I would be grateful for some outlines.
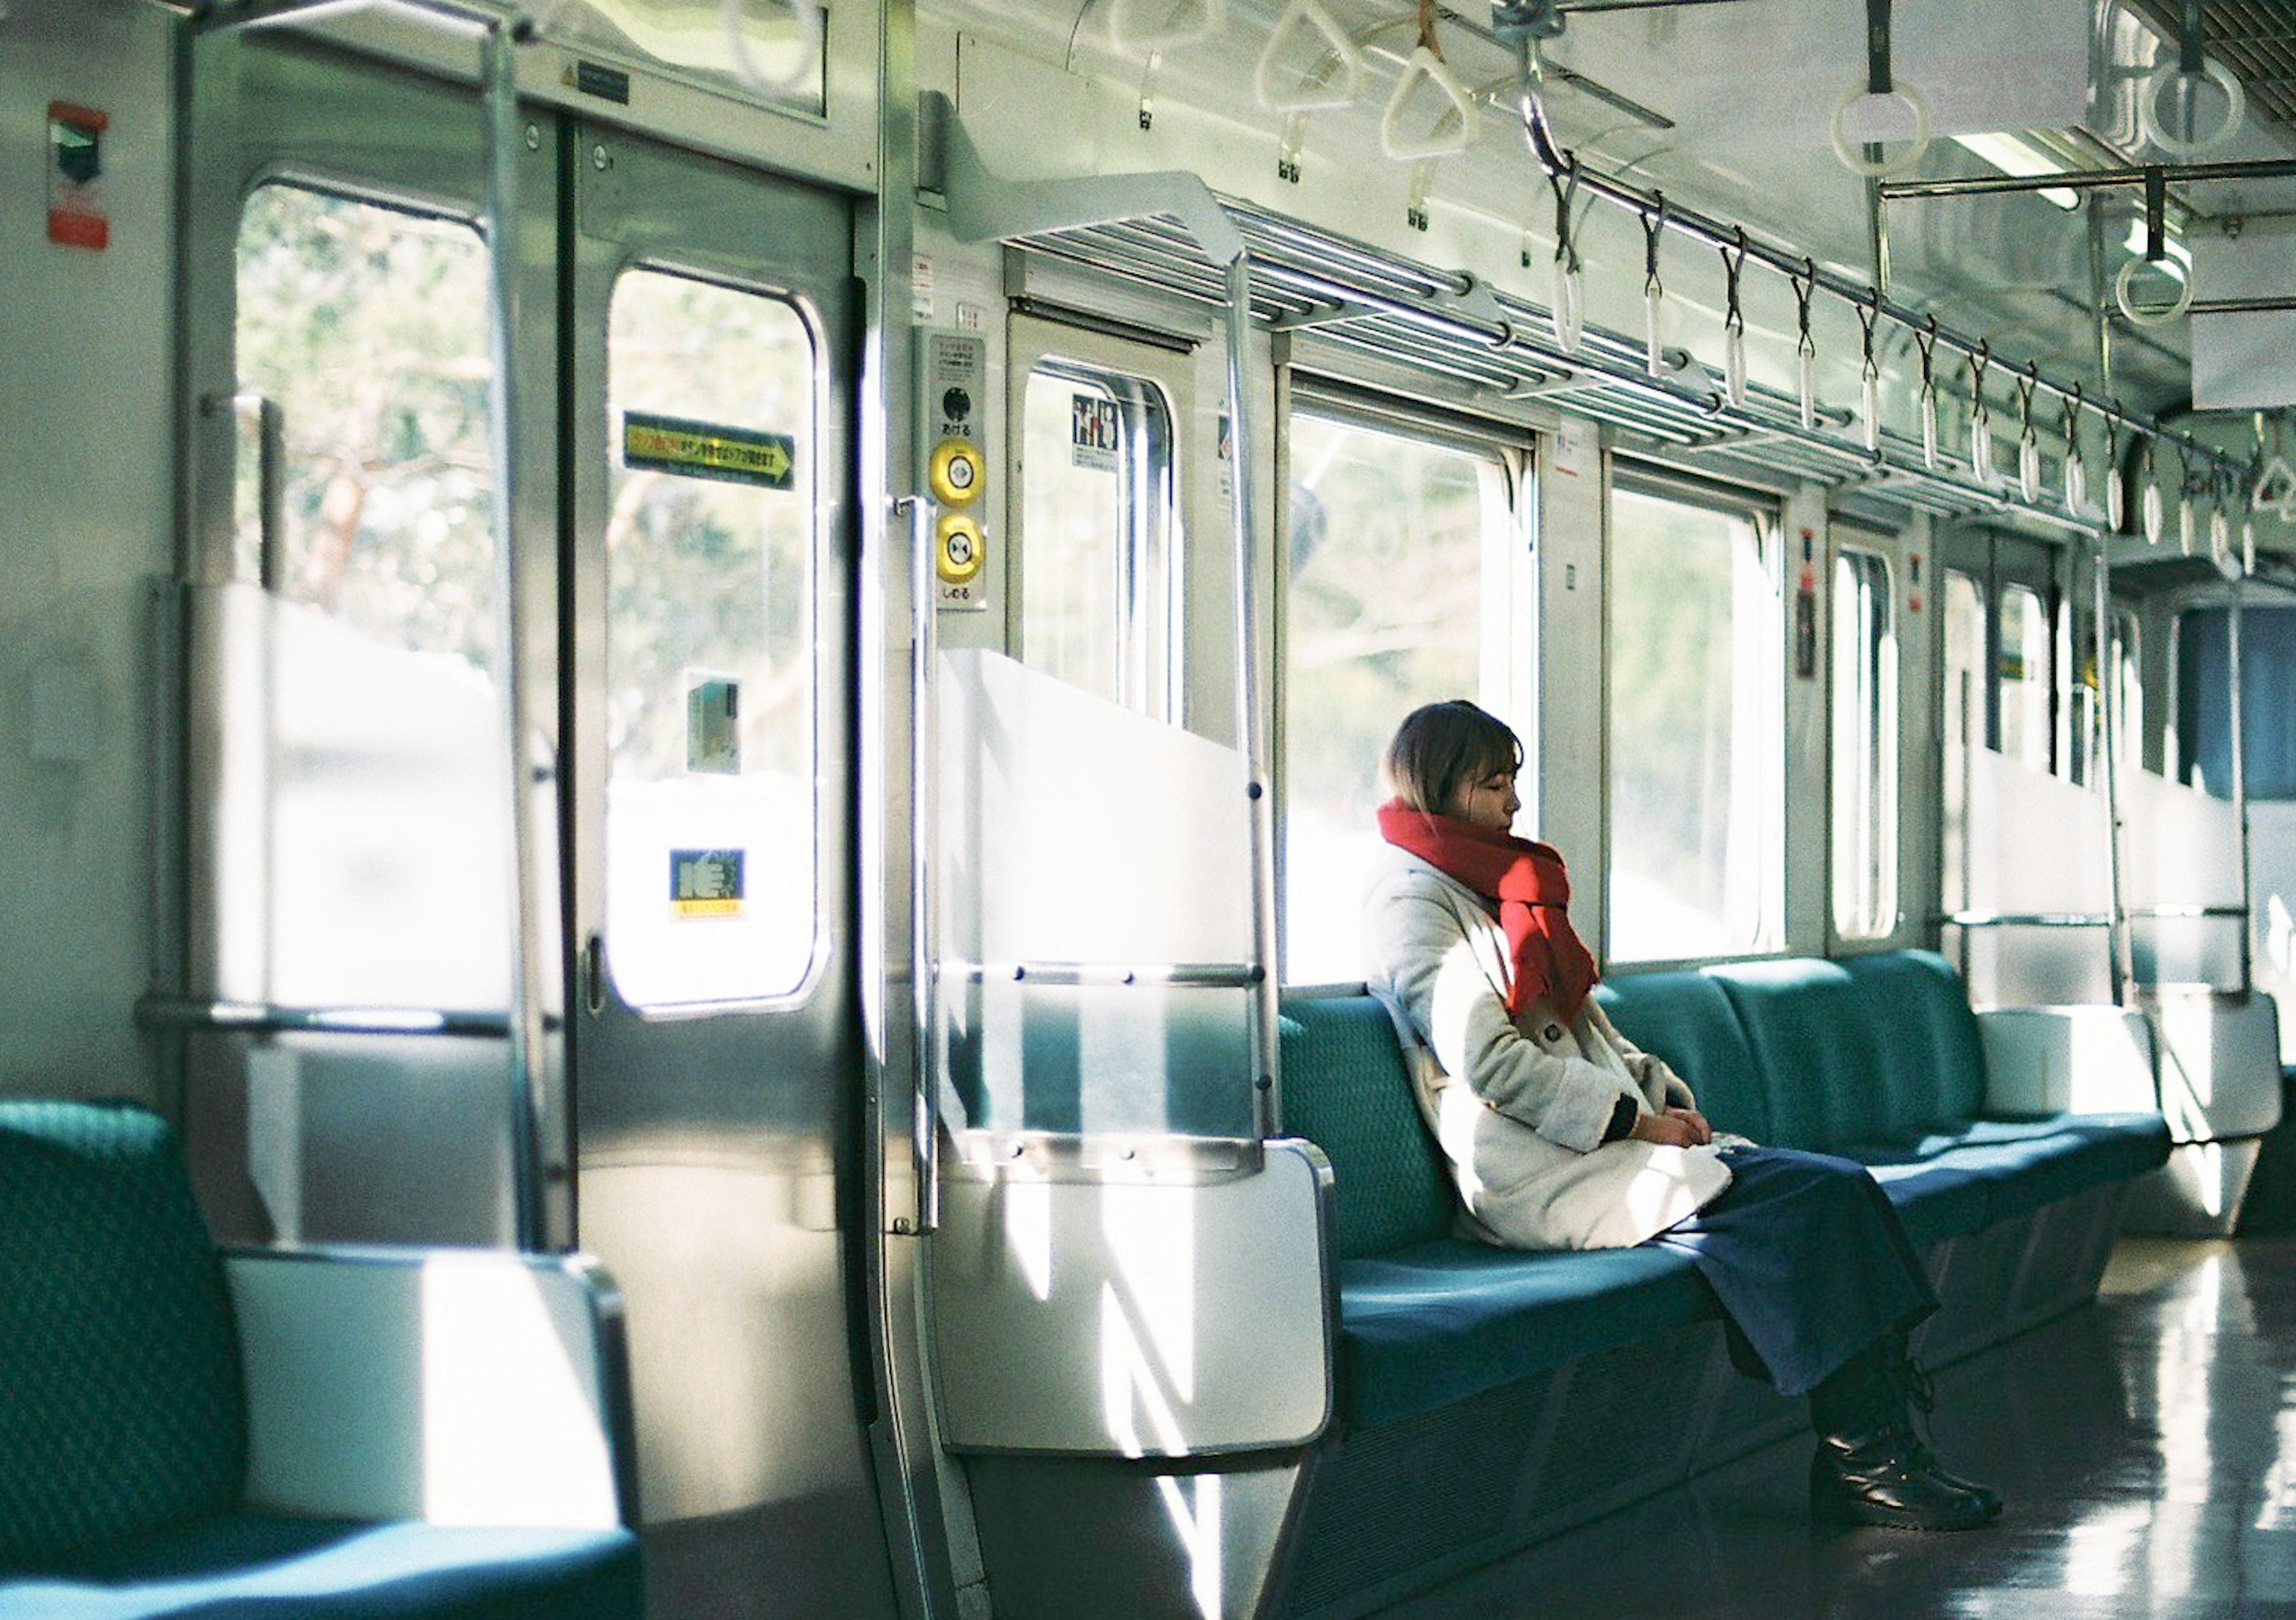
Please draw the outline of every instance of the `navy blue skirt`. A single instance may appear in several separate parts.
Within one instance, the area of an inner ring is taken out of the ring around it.
[[[1650,1240],[1687,1254],[1723,1306],[1734,1366],[1790,1396],[1804,1394],[1886,1333],[1911,1327],[1938,1308],[1938,1300],[1887,1196],[1866,1168],[1849,1160],[1790,1149],[1753,1147],[1721,1150],[1734,1177],[1728,1188],[1706,1208]]]

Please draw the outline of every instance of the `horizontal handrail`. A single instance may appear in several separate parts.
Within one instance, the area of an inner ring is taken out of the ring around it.
[[[2111,927],[2115,920],[2110,914],[2078,913],[2014,913],[1962,911],[1944,914],[1938,919],[1946,925],[1971,928],[2011,926],[2050,928]]]
[[[947,1173],[969,1180],[1010,1177],[1047,1181],[1121,1181],[1201,1185],[1258,1173],[1264,1161],[1262,1141],[1250,1137],[1194,1136],[1179,1133],[1084,1133],[962,1130],[953,1132]]]
[[[1062,962],[1011,962],[1007,963],[945,963],[943,973],[975,981],[1005,980],[1052,986],[1176,986],[1188,988],[1249,988],[1265,982],[1265,969],[1250,963],[1178,963],[1137,964]]]
[[[504,1039],[511,1032],[508,1013],[391,1007],[301,1007],[181,996],[146,995],[136,1003],[135,1022],[144,1029],[201,1032],[272,1033],[301,1032],[458,1036]]]

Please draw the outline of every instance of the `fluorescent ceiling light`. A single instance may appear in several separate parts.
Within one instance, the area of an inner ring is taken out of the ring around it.
[[[2037,177],[2065,173],[2065,165],[2015,136],[2002,134],[1974,134],[1949,137],[1958,145],[2006,175],[2021,177]],[[2050,187],[2038,190],[2038,195],[2062,210],[2073,210],[2079,205],[2077,194],[2070,188]]]

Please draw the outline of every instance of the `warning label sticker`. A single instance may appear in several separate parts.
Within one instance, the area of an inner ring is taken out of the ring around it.
[[[711,918],[737,917],[742,913],[744,851],[735,849],[700,851],[670,851],[671,914],[677,918]]]
[[[626,468],[665,471],[778,489],[794,487],[796,461],[794,438],[789,435],[756,432],[670,417],[627,412],[623,415],[621,458]]]

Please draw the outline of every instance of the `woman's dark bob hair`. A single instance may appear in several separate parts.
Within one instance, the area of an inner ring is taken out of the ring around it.
[[[1423,706],[1403,720],[1386,752],[1383,767],[1391,792],[1404,806],[1431,813],[1446,814],[1461,785],[1503,772],[1519,772],[1525,758],[1520,740],[1506,724],[1470,701],[1456,699]]]

